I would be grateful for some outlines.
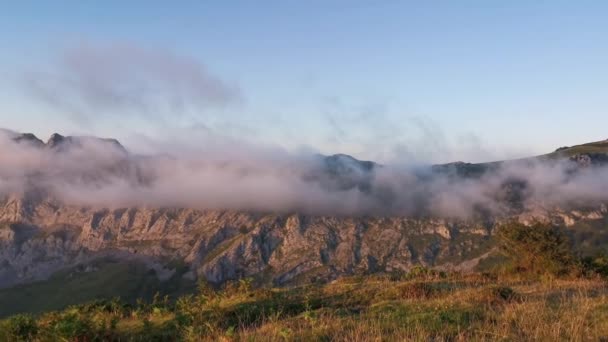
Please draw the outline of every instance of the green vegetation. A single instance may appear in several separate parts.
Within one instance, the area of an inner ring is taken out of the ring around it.
[[[13,341],[27,340],[44,341],[66,340],[71,341],[136,341],[301,340],[433,340],[480,340],[493,339],[516,340],[580,340],[584,338],[595,340],[608,336],[608,289],[604,280],[596,278],[574,278],[530,281],[514,276],[497,279],[479,275],[443,274],[421,269],[417,273],[397,280],[388,276],[373,276],[344,278],[331,284],[306,286],[290,289],[255,289],[245,280],[227,285],[223,290],[215,291],[202,284],[196,294],[183,296],[174,302],[158,296],[147,302],[140,301],[134,306],[115,300],[106,300],[70,307],[61,311],[42,314],[36,317],[24,315],[14,316],[0,322],[0,340]]]
[[[73,305],[98,299],[106,299],[118,296],[135,301],[136,297],[148,300],[158,291],[165,293],[182,293],[193,287],[184,280],[179,272],[169,281],[161,283],[155,273],[143,264],[135,262],[119,262],[109,259],[101,259],[88,266],[94,270],[88,270],[84,267],[79,267],[59,272],[46,281],[37,282],[0,290],[0,317],[11,314],[24,312],[33,313],[61,309],[69,305]]]
[[[471,176],[482,174],[490,170],[493,170],[506,163],[515,162],[553,161],[571,157],[577,155],[597,155],[599,154],[608,155],[608,141],[607,140],[595,142],[572,146],[564,146],[558,148],[553,152],[532,157],[508,160],[474,164],[468,163],[457,163],[445,164],[434,166],[438,170],[450,170],[450,168],[462,175]]]
[[[564,147],[558,149],[553,153],[546,155],[552,158],[555,157],[567,157],[579,154],[608,153],[608,141],[599,141],[570,147]]]
[[[529,226],[519,223],[513,222],[504,225],[498,230],[499,246],[512,263],[506,265],[515,268],[511,271],[522,273],[545,274],[556,276],[560,276],[570,274],[575,274],[581,271],[580,265],[580,261],[575,254],[570,240],[566,234],[558,227],[537,222]]]
[[[241,234],[240,234],[228,239],[217,246],[212,250],[205,256],[204,263],[208,262],[212,260],[227,250],[234,244],[240,240],[245,236]]]
[[[491,265],[485,272],[466,274],[433,270],[418,266],[405,273],[399,273],[346,277],[328,284],[316,284],[287,288],[255,288],[249,279],[228,283],[217,290],[202,282],[194,292],[174,298],[158,295],[132,303],[119,300],[101,299],[33,316],[21,314],[0,321],[0,341],[175,341],[274,341],[289,340],[304,341],[431,340],[438,341],[493,340],[603,340],[608,338],[608,285],[604,277],[608,268],[608,259],[601,255],[583,257],[572,245],[572,237],[560,228],[537,223],[528,227],[512,221],[500,228],[497,234],[498,252],[481,261]]]

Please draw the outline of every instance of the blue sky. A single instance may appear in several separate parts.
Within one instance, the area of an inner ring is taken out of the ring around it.
[[[135,134],[154,136],[167,132],[191,132],[192,127],[205,126],[217,134],[293,149],[309,149],[326,153],[342,152],[377,160],[425,159],[430,161],[479,160],[536,154],[567,145],[608,138],[608,3],[601,1],[181,1],[17,1],[0,4],[0,126],[34,132],[44,137],[55,131],[125,137]],[[169,109],[157,115],[132,115],[134,108],[112,108],[112,115],[101,110],[84,121],[62,112],[63,108],[42,101],[22,86],[24,75],[58,70],[55,64],[66,51],[82,45],[111,49],[116,43],[197,63],[213,77],[238,90],[238,100],[224,106],[193,107],[191,114],[178,116]]]

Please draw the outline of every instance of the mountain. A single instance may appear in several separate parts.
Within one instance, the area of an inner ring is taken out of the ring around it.
[[[90,136],[64,136],[58,133],[52,134],[46,143],[31,133],[20,133],[4,129],[0,129],[0,135],[4,135],[4,137],[20,144],[25,144],[40,148],[45,148],[53,150],[65,151],[67,149],[84,146],[82,144],[95,143],[112,146],[126,153],[126,149],[115,139],[101,138]]]
[[[522,171],[537,164],[560,165],[559,182],[567,185],[572,176],[584,175],[577,188],[602,175],[597,173],[607,161],[608,141],[561,148],[549,154],[525,159],[480,164],[454,163],[417,168],[405,174],[388,166],[356,159],[347,155],[317,156],[305,163],[288,161],[277,173],[294,176],[304,193],[308,188],[321,189],[326,204],[315,206],[317,197],[305,197],[296,204],[286,204],[274,212],[246,201],[242,208],[213,208],[160,205],[144,201],[142,205],[121,205],[131,199],[111,196],[114,185],[149,190],[167,173],[182,169],[173,156],[134,156],[116,140],[90,137],[65,137],[55,133],[46,144],[31,134],[10,133],[3,144],[24,144],[38,164],[43,159],[48,167],[32,167],[30,159],[15,164],[28,172],[15,173],[9,167],[0,170],[7,184],[17,183],[19,187],[0,188],[0,302],[13,300],[14,306],[0,309],[0,315],[41,309],[39,303],[66,285],[79,296],[55,297],[44,310],[93,298],[113,296],[135,297],[160,291],[164,293],[188,291],[199,278],[214,284],[251,276],[257,284],[281,286],[329,281],[345,275],[406,271],[417,265],[446,270],[470,271],[490,262],[495,254],[493,234],[499,224],[514,219],[523,222],[548,221],[568,227],[577,243],[588,250],[601,249],[608,236],[608,213],[605,198],[599,196],[563,198],[560,193],[552,203],[540,201],[557,182],[546,188],[535,184],[538,172],[527,178]],[[265,164],[246,167],[222,161],[195,170],[219,169],[221,174],[235,171],[240,178],[266,171]],[[96,190],[85,198],[66,190],[75,184],[77,189]],[[481,179],[484,188],[466,186]],[[170,181],[173,188],[183,173]],[[535,171],[553,172],[551,167]],[[268,196],[259,193],[259,201]],[[556,178],[547,172],[546,178]],[[142,192],[150,198],[152,192]]]
[[[446,164],[434,165],[432,167],[433,171],[440,173],[446,173],[462,177],[478,177],[488,172],[495,171],[501,167],[516,164],[529,164],[543,162],[554,162],[566,159],[575,162],[581,166],[602,165],[608,164],[608,139],[601,141],[572,146],[571,147],[565,146],[561,147],[550,153],[532,157],[503,161],[484,163],[477,163],[455,162]]]
[[[69,149],[78,148],[83,146],[83,144],[92,143],[102,145],[100,146],[106,145],[123,153],[127,153],[126,149],[115,139],[102,138],[85,136],[64,136],[54,132],[46,143],[46,147],[58,151],[64,151]],[[35,136],[29,134],[33,137],[29,139],[35,139]],[[18,137],[16,141],[20,141]],[[24,136],[23,133],[20,137]]]

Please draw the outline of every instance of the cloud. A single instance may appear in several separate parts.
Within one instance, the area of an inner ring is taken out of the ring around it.
[[[450,140],[451,135],[446,133],[430,118],[413,115],[404,115],[391,109],[388,101],[352,103],[337,96],[325,98],[319,110],[320,120],[312,112],[307,120],[316,124],[305,130],[285,124],[279,125],[277,120],[268,118],[269,113],[252,110],[256,120],[247,116],[247,111],[235,112],[244,101],[244,94],[238,86],[215,75],[196,59],[174,53],[166,49],[155,49],[131,43],[111,42],[85,42],[63,49],[48,65],[23,74],[23,83],[26,94],[43,103],[69,122],[55,129],[68,129],[91,134],[102,134],[109,132],[123,140],[132,135],[148,134],[157,137],[170,134],[203,134],[218,139],[231,138],[253,141],[273,139],[275,143],[298,148],[303,143],[312,143],[328,152],[344,152],[384,162],[443,162],[461,159],[469,160],[472,155],[485,160],[502,157],[481,147],[482,139],[467,139],[464,143]],[[197,133],[188,127],[198,127]],[[306,141],[313,136],[316,142]]]
[[[458,172],[471,172],[461,163],[433,170],[429,167],[378,165],[358,161],[347,156],[325,157],[303,153],[299,154],[232,141],[183,149],[177,145],[164,146],[165,154],[139,155],[130,153],[107,140],[82,137],[72,138],[70,147],[59,150],[22,141],[17,144],[14,133],[1,132],[0,137],[0,195],[40,193],[68,204],[107,207],[184,207],[200,209],[249,210],[267,212],[298,212],[317,215],[356,215],[427,216],[469,218],[481,215],[509,215],[547,208],[608,200],[608,169],[602,166],[582,167],[570,160],[541,162],[533,160],[515,161],[497,166],[491,171],[464,177]]]
[[[330,137],[337,144],[354,146],[366,154],[397,162],[390,165],[371,167],[346,156],[327,158],[302,150],[293,154],[275,146],[253,143],[252,131],[238,122],[222,121],[189,120],[189,128],[177,127],[173,122],[180,118],[201,119],[210,111],[237,104],[244,99],[239,88],[213,75],[197,60],[132,44],[112,43],[108,44],[83,44],[67,49],[49,69],[27,73],[26,80],[28,92],[88,127],[103,119],[121,123],[127,118],[148,119],[163,126],[164,136],[149,137],[137,131],[134,144],[147,155],[132,154],[105,141],[93,138],[75,137],[73,147],[60,151],[22,141],[15,142],[16,132],[0,131],[0,195],[36,193],[41,192],[59,200],[78,205],[117,206],[189,207],[203,209],[227,209],[277,212],[294,211],[319,215],[378,215],[466,217],[487,213],[502,215],[549,206],[569,205],[574,202],[608,200],[608,174],[605,167],[574,169],[571,161],[545,163],[535,162],[509,162],[494,171],[472,177],[458,176],[458,163],[440,172],[411,163],[433,160],[451,160],[458,155],[472,155],[490,159],[489,152],[481,147],[481,139],[473,135],[464,136],[456,149],[438,124],[430,119],[418,116],[398,117],[381,104],[358,106],[344,105],[339,98],[328,98],[324,112]]]
[[[201,117],[209,108],[220,108],[243,101],[243,95],[238,87],[223,80],[209,72],[204,65],[195,59],[178,55],[166,50],[152,49],[129,43],[113,43],[99,44],[83,43],[64,50],[49,69],[27,72],[24,78],[27,92],[55,108],[61,113],[66,113],[73,119],[80,122],[89,122],[100,117],[123,118],[127,116],[157,120],[169,120],[181,116]]]

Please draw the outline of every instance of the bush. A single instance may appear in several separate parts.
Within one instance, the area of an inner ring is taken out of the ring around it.
[[[510,287],[506,286],[493,286],[484,289],[481,293],[479,297],[481,302],[484,302],[490,305],[499,305],[521,300],[521,296],[514,290]]]
[[[32,316],[28,315],[17,315],[13,316],[7,320],[6,329],[9,335],[8,339],[9,338],[18,341],[30,341],[37,335],[38,331],[38,327],[36,321]]]
[[[514,271],[531,273],[540,275],[545,274],[556,276],[570,275],[580,273],[580,259],[574,254],[569,237],[561,230],[558,227],[537,222],[529,226],[516,222],[511,222],[500,227],[497,234],[500,248],[513,263]]]
[[[407,299],[426,299],[434,296],[438,292],[436,288],[430,283],[416,281],[418,282],[407,283],[403,286],[400,287],[401,297]]]
[[[89,340],[96,335],[95,334],[93,324],[89,318],[84,317],[77,313],[68,313],[61,316],[52,326],[54,332],[56,336],[69,340]]]
[[[604,277],[608,277],[608,258],[605,254],[601,254],[596,256],[583,258],[582,262],[584,269],[586,273],[591,275],[595,274]]]
[[[447,278],[446,272],[434,270],[420,265],[416,265],[410,269],[407,273],[402,275],[401,280],[431,279]]]
[[[252,292],[253,286],[253,280],[250,278],[244,278],[237,281],[229,281],[225,283],[223,289],[222,294],[226,297],[230,297],[234,296],[248,294]]]
[[[389,272],[387,276],[389,281],[395,282],[402,281],[406,276],[406,272],[399,270],[394,270],[390,272]]]

